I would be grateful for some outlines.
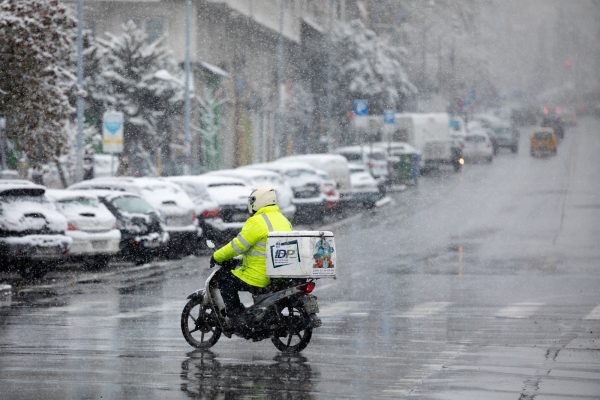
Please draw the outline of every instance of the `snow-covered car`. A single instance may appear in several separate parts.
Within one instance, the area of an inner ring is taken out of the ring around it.
[[[293,191],[294,196],[293,201],[297,209],[295,218],[311,222],[319,222],[323,220],[325,201],[325,197],[322,191],[322,185],[323,181],[318,175],[316,169],[305,163],[277,161],[277,162],[253,164],[242,167],[242,169],[248,168],[274,171],[282,175]]]
[[[364,165],[360,163],[350,163],[349,166],[351,176],[352,190],[352,200],[354,204],[362,205],[368,208],[372,208],[381,197],[381,193],[378,186],[378,183],[372,176]]]
[[[373,177],[379,180],[387,181],[389,173],[387,156],[386,151],[377,146],[366,144],[367,145],[341,147],[336,149],[334,153],[344,156],[348,162],[355,163],[361,163],[365,165]]]
[[[186,176],[170,177],[169,180],[178,184],[185,182],[189,185],[193,185],[206,191],[209,195],[211,200],[218,204],[220,211],[220,218],[215,218],[207,221],[205,236],[219,244],[226,243],[238,234],[249,216],[247,208],[247,201],[252,189],[243,180],[229,177],[209,174],[194,176]]]
[[[347,160],[344,156],[337,154],[303,154],[289,156],[278,159],[277,162],[301,162],[306,163],[319,170],[323,171],[327,174],[329,179],[334,181],[335,196],[339,196],[338,202],[343,203],[351,197],[351,182],[349,169]],[[329,193],[325,196],[333,196],[333,191],[329,189]]]
[[[98,199],[94,194],[84,191],[60,190],[47,190],[46,195],[54,204],[56,208],[67,220],[67,229],[66,233],[73,241],[70,250],[70,257],[80,259],[91,265],[99,266],[105,266],[112,255],[118,254],[121,235],[116,226],[116,218]]]
[[[46,188],[27,181],[15,180],[0,180],[0,267],[5,268],[15,268],[25,277],[41,276],[66,258],[73,240],[64,233],[67,229],[67,222],[45,195]]]
[[[98,189],[124,191],[140,195],[157,210],[164,223],[164,228],[169,234],[169,243],[165,249],[167,256],[174,256],[192,254],[198,237],[201,236],[201,229],[198,227],[194,204],[188,195],[177,185],[161,178],[152,178],[113,177],[109,178],[97,178],[80,182],[69,187],[69,189]]]
[[[339,209],[340,199],[340,194],[337,189],[337,184],[335,180],[325,171],[317,168],[317,175],[323,180],[321,187],[322,192],[325,197],[325,211],[333,211]],[[350,196],[347,192],[345,196],[347,200]]]
[[[466,161],[474,162],[484,160],[488,162],[492,162],[494,154],[493,145],[487,133],[483,130],[471,130],[466,136],[464,141],[465,145],[463,149],[463,156]]]
[[[154,257],[159,255],[161,250],[166,246],[169,240],[169,233],[164,230],[163,224],[156,209],[140,196],[132,193],[110,190],[86,190],[91,194],[95,195],[100,201],[116,218],[116,226],[120,233],[119,257],[129,261],[140,263],[149,261]]]
[[[293,203],[293,192],[291,188],[279,173],[273,171],[244,168],[221,170],[209,172],[210,175],[228,176],[234,178],[241,179],[249,186],[253,189],[260,186],[267,185],[275,188],[280,208],[282,212],[288,219],[292,220],[296,212],[296,207]]]

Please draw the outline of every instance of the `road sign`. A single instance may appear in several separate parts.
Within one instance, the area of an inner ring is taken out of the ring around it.
[[[395,124],[395,114],[394,110],[385,110],[383,115],[384,119],[384,124],[387,125],[391,125]]]
[[[367,116],[368,114],[368,101],[359,99],[358,100],[354,100],[354,112],[356,116]]]
[[[112,111],[106,111],[103,116],[103,133],[102,148],[104,153],[121,153],[123,150],[123,135],[124,117],[122,112]]]

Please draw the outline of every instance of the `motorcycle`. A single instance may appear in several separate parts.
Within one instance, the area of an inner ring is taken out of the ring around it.
[[[306,278],[272,279],[272,284],[265,288],[257,288],[252,292],[253,305],[245,309],[239,322],[232,327],[227,323],[224,315],[225,307],[218,285],[220,276],[239,265],[239,260],[233,260],[219,264],[207,279],[204,287],[187,296],[189,300],[182,311],[181,320],[181,327],[184,338],[192,346],[199,349],[207,349],[215,345],[222,334],[229,338],[234,334],[248,340],[258,341],[270,338],[275,347],[280,351],[294,353],[302,351],[310,343],[313,328],[321,327],[321,320],[315,315],[319,312],[317,297],[311,294],[316,285],[315,280]],[[210,248],[214,248],[214,244],[207,243]]]

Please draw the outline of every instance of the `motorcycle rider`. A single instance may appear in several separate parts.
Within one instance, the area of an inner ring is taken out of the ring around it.
[[[252,191],[248,199],[248,210],[251,216],[246,221],[240,233],[228,243],[216,251],[211,258],[210,263],[211,267],[229,260],[238,255],[242,255],[242,265],[230,271],[223,271],[219,281],[219,287],[226,308],[227,324],[232,326],[239,322],[245,309],[240,301],[238,291],[247,291],[252,293],[258,288],[264,288],[270,284],[270,280],[266,275],[266,247],[268,233],[272,231],[292,231],[292,225],[279,209],[276,193],[274,187],[262,186]]]

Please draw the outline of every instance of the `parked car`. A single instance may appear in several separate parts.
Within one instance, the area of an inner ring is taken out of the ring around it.
[[[317,168],[317,175],[323,180],[321,187],[322,192],[325,197],[325,203],[324,207],[325,211],[333,212],[339,208],[341,198],[340,194],[337,189],[337,184],[335,180],[325,171]],[[349,201],[350,197],[350,193],[345,193],[345,201]]]
[[[221,211],[218,204],[211,198],[205,186],[194,182],[194,176],[188,177],[193,179],[188,180],[186,176],[178,176],[174,177],[166,177],[165,179],[178,185],[190,198],[194,205],[198,225],[202,233],[202,237],[198,236],[197,240],[196,253],[206,248],[205,239],[209,239],[215,242],[218,240],[211,234],[213,227],[222,225]]]
[[[472,130],[465,136],[465,145],[463,149],[463,156],[466,161],[475,162],[483,160],[488,162],[492,162],[494,154],[493,145],[487,134],[484,130]]]
[[[18,180],[0,180],[0,266],[4,269],[17,269],[24,278],[39,277],[51,270],[64,260],[73,240],[65,234],[67,227],[67,222],[45,195],[46,187],[26,181]]]
[[[161,253],[169,241],[169,234],[165,229],[157,210],[141,196],[132,193],[110,190],[92,190],[85,191],[96,196],[100,201],[116,218],[116,227],[120,233],[119,252],[118,256],[126,260],[141,263],[148,262]]]
[[[337,193],[336,196],[339,196],[339,202],[344,203],[350,200],[352,191],[350,175],[347,159],[343,156],[338,154],[305,154],[301,155],[294,155],[281,158],[276,162],[301,162],[306,163],[317,169],[325,172],[329,178],[333,180],[335,184],[334,188]],[[330,193],[325,195],[333,196],[332,189],[328,189]]]
[[[292,220],[296,212],[296,207],[293,202],[293,192],[291,187],[285,181],[279,173],[273,171],[247,168],[232,169],[213,171],[208,174],[213,175],[226,176],[243,180],[246,184],[252,188],[267,185],[274,187],[276,191],[279,204],[281,211],[288,219]]]
[[[557,136],[555,132],[552,128],[543,127],[541,128],[536,128],[532,134],[530,140],[530,154],[533,156],[550,154],[555,155],[557,154],[557,145],[558,141]]]
[[[355,163],[350,163],[349,167],[351,175],[352,189],[352,202],[355,204],[362,205],[368,208],[374,207],[376,203],[382,196],[377,183],[363,164]]]
[[[389,182],[397,184],[417,184],[419,176],[420,168],[421,152],[406,142],[375,142],[373,145],[385,150],[388,158]]]
[[[80,182],[69,187],[69,189],[98,189],[122,191],[136,194],[142,197],[156,209],[163,221],[166,230],[169,234],[169,242],[163,250],[165,254],[170,257],[192,254],[195,250],[197,239],[202,233],[198,225],[193,202],[186,193],[179,186],[161,178],[150,178],[112,177],[110,178],[97,178]]]
[[[251,164],[242,168],[261,169],[267,169],[281,174],[291,187],[294,194],[293,202],[297,208],[296,218],[294,219],[309,222],[319,222],[323,220],[325,201],[325,197],[322,191],[322,186],[323,182],[315,169],[306,163],[281,161],[277,162],[258,164]]]
[[[204,190],[208,193],[210,200],[217,204],[220,210],[220,216],[206,220],[205,233],[206,237],[212,240],[218,244],[225,244],[238,234],[249,216],[247,206],[247,201],[252,189],[243,180],[235,178],[210,174],[204,174],[196,176],[184,176],[168,177],[169,180],[178,184],[185,185],[189,188],[193,187],[197,190]]]
[[[334,152],[345,157],[348,162],[353,163],[361,163],[365,165],[373,177],[383,182],[387,181],[389,176],[388,167],[388,160],[385,150],[371,144],[364,144],[366,145],[354,146],[349,146],[337,148]]]
[[[119,252],[119,245],[121,238],[120,232],[116,227],[116,218],[98,199],[95,195],[85,191],[59,190],[48,190],[46,194],[53,202],[57,210],[67,219],[67,229],[66,233],[72,240],[70,251],[70,258],[80,260],[90,266],[101,267],[106,266],[112,256]]]

